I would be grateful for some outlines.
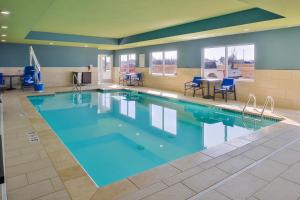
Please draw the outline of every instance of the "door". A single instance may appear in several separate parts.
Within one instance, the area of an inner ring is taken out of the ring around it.
[[[111,55],[98,55],[98,83],[107,82],[111,81],[112,79],[112,66],[113,56]]]

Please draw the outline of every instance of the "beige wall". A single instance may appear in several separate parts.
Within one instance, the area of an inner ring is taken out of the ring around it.
[[[250,81],[237,81],[236,87],[237,91],[237,96],[238,100],[243,101],[247,101],[249,93],[253,93],[257,98],[258,104],[263,104],[265,99],[268,95],[272,96],[275,100],[275,106],[280,107],[293,108],[300,109],[300,70],[255,70],[254,76],[255,76],[254,80]],[[144,73],[144,86],[160,89],[170,90],[179,92],[183,92],[183,86],[185,82],[192,80],[192,77],[200,74],[200,69],[190,68],[177,68],[177,77],[165,77],[153,76],[149,75],[149,68],[137,68],[138,71]],[[113,77],[115,82],[118,82],[119,69],[118,67],[114,67]]]
[[[42,79],[46,87],[68,86],[72,85],[72,72],[75,71],[80,71],[80,72],[84,71],[88,71],[88,67],[42,67],[41,69],[42,75]],[[24,68],[22,67],[2,67],[1,66],[0,71],[1,72],[5,74],[22,74]],[[98,82],[98,77],[97,72],[98,74],[98,68],[96,67],[92,67],[90,71],[92,72],[92,83],[95,84]],[[20,81],[18,78],[14,78],[13,81],[15,87],[20,87]],[[9,83],[9,79],[7,77],[6,79],[6,85],[10,84]]]

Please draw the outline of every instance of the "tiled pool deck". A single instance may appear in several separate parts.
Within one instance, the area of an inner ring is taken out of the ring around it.
[[[148,200],[173,200],[192,199],[203,200],[233,200],[237,199],[262,200],[298,200],[300,196],[300,125],[300,111],[294,111],[283,109],[276,109],[277,113],[288,118],[272,126],[261,129],[257,133],[248,135],[172,162],[102,188],[97,188],[86,174],[72,157],[63,145],[33,107],[25,96],[34,94],[30,91],[11,91],[4,94],[4,124],[5,160],[8,200],[26,200],[30,199],[57,200],[73,199],[78,200],[109,200],[120,199],[137,200],[141,199]],[[226,104],[222,101],[213,101],[200,98],[183,97],[179,94],[159,91],[147,88],[138,88],[138,90],[192,101],[217,105],[223,107],[240,110],[243,104],[230,101]],[[41,140],[37,143],[30,143],[27,136],[34,131]],[[70,91],[72,88],[54,88],[48,89],[45,93],[64,91]]]

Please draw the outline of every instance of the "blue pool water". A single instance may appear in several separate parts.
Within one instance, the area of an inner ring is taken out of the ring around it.
[[[215,107],[207,106],[140,93],[133,92],[125,91],[104,92],[96,91],[84,92],[80,94],[70,93],[60,93],[55,95],[30,97],[28,98],[61,140],[98,186],[103,186],[176,159],[224,142],[240,136],[248,134],[263,127],[277,122],[273,120],[261,119],[253,116],[243,116],[239,113],[220,109]]]

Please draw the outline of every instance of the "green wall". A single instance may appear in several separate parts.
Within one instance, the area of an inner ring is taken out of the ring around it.
[[[100,51],[96,48],[72,47],[61,46],[49,45],[32,45],[39,62],[42,67],[84,67],[90,65],[97,66],[97,62],[98,54],[113,54],[113,51],[106,51],[100,50]],[[21,67],[29,64],[29,45],[25,44],[20,44],[6,43],[4,44],[0,44],[0,67]]]
[[[292,28],[280,29],[274,30],[251,33],[247,33],[235,35],[218,37],[212,38],[180,42],[136,48],[115,51],[115,55],[114,57],[115,61],[114,66],[119,67],[119,55],[126,53],[137,53],[137,60],[138,58],[138,54],[146,54],[146,61],[145,65],[149,67],[149,56],[152,51],[178,50],[178,66],[181,67],[196,68],[201,66],[201,50],[206,47],[225,45],[241,44],[254,43],[255,47],[256,69],[300,69],[299,56],[300,58],[300,27],[294,27]]]

